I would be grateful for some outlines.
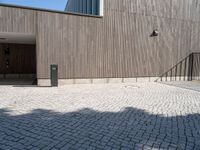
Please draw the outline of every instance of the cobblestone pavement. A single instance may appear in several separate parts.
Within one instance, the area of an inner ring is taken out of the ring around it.
[[[180,150],[187,149],[200,150],[200,92],[190,90],[172,86],[156,83],[136,83],[134,84],[113,84],[91,85],[70,85],[57,88],[50,88],[6,86],[0,86],[0,150],[15,150],[31,149],[54,150],[58,149],[67,150],[82,150],[86,149],[91,150],[100,149],[111,150],[109,149],[123,150],[160,149],[164,150],[167,149],[171,150],[176,149]]]
[[[196,91],[200,92],[200,81],[189,81],[191,82],[177,81],[178,82],[172,81],[174,82],[163,82],[163,84],[174,86],[187,89]]]

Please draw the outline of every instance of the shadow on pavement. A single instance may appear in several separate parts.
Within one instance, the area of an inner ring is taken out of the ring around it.
[[[76,150],[81,149],[131,149],[129,150],[138,149],[138,150],[145,149],[181,149],[188,149],[200,150],[200,114],[193,114],[185,116],[180,116],[168,117],[150,114],[147,112],[134,108],[126,108],[122,111],[118,112],[100,112],[89,109],[88,108],[74,112],[62,113],[46,110],[38,109],[26,114],[13,116],[9,109],[0,109],[0,150],[15,149],[66,149],[64,150],[72,149]]]

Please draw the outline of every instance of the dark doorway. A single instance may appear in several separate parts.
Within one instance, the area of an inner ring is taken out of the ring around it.
[[[36,84],[36,46],[32,44],[11,44],[4,43],[0,44],[0,84],[23,84],[21,85],[28,84]]]

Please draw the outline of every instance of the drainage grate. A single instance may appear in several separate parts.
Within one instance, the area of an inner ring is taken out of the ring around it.
[[[127,88],[142,88],[140,86],[134,85],[127,85],[123,87]]]

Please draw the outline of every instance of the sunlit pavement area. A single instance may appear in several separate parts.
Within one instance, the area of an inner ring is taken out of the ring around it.
[[[110,84],[88,85],[72,85],[62,86],[58,88],[44,88],[33,86],[14,86],[10,85],[6,86],[0,86],[0,150],[15,150],[32,149],[52,150],[61,149],[66,150],[103,149],[108,150],[112,149],[121,150],[161,149],[199,150],[200,148],[200,91],[181,87],[174,84],[169,85],[157,83],[131,83],[129,84]]]
[[[192,81],[188,82],[182,81],[176,81],[178,82],[174,81],[172,82],[161,82],[167,85],[175,86],[180,88],[189,89],[187,90],[192,90],[200,92],[200,81]]]

